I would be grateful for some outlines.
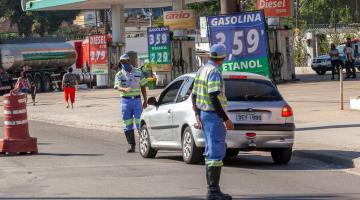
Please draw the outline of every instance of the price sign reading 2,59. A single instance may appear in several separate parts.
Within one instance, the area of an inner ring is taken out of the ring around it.
[[[260,74],[265,76],[269,76],[268,48],[267,43],[266,24],[263,11],[252,11],[254,12],[249,12],[226,15],[212,16],[208,17],[208,27],[211,45],[218,44],[222,44],[226,46],[227,56],[221,69],[223,71],[235,71],[248,72]]]
[[[156,28],[148,28],[148,49],[149,59],[151,63],[162,64],[169,64],[171,63],[170,44],[170,32],[168,27],[158,27]]]

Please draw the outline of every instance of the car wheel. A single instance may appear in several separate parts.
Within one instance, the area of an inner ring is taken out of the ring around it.
[[[292,155],[292,148],[281,148],[279,149],[275,149],[271,150],[271,155],[274,162],[274,163],[279,164],[288,164],[291,159]]]
[[[41,75],[40,74],[36,74],[34,78],[34,82],[36,87],[39,92],[43,92],[42,90],[43,86],[42,88],[42,82]]]
[[[316,70],[316,73],[319,75],[324,75],[326,72],[326,70]]]
[[[238,155],[239,154],[239,150],[233,149],[227,149],[226,153],[226,157],[234,157]]]
[[[185,163],[190,164],[198,164],[202,156],[202,149],[201,149],[197,147],[196,146],[190,127],[186,127],[183,132],[182,143],[182,149],[183,159]]]
[[[142,157],[147,158],[153,158],[156,156],[157,152],[157,150],[153,149],[151,146],[149,134],[148,130],[146,124],[142,125],[141,130],[139,136],[139,151]]]
[[[51,88],[51,80],[49,76],[48,75],[44,75],[46,76],[43,76],[43,86],[42,91],[45,92],[50,92]]]

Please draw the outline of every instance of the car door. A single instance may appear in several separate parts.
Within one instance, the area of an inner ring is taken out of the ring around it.
[[[184,81],[184,78],[173,81],[162,93],[159,98],[157,107],[155,109],[152,113],[149,119],[150,123],[149,126],[151,133],[155,140],[155,143],[162,142],[173,142],[173,131],[175,127],[173,123],[173,117],[172,110],[174,106],[177,95]]]
[[[182,126],[187,122],[185,122],[186,118],[189,114],[191,115],[195,115],[195,114],[192,109],[192,103],[190,97],[191,99],[192,90],[194,81],[194,77],[188,77],[188,78],[184,83],[180,90],[176,100],[176,104],[173,109],[173,123],[175,128],[173,132],[176,143],[181,146],[181,130]]]

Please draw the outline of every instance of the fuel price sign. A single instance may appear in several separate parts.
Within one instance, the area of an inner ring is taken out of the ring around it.
[[[221,69],[223,71],[235,71],[257,73],[269,77],[269,66],[268,53],[267,38],[265,17],[263,11],[255,11],[253,12],[239,13],[230,15],[212,16],[208,17],[208,27],[211,45],[216,44],[224,44],[227,50],[227,57]]]
[[[154,28],[150,27],[147,31],[148,31],[148,47],[149,59],[151,63],[162,64],[169,64],[171,63],[170,44],[170,32],[168,27],[160,27]]]

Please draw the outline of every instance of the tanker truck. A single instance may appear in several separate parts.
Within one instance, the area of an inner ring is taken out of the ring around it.
[[[77,53],[75,49],[71,44],[66,42],[63,40],[47,39],[28,40],[17,40],[2,42],[0,42],[0,93],[4,94],[11,90],[16,82],[17,78],[23,69],[23,65],[28,65],[29,69],[27,75],[28,79],[32,80],[36,85],[39,92],[48,92],[57,88],[60,89],[61,80],[68,67],[73,66],[77,58]],[[83,72],[77,74],[80,83],[90,83],[90,81],[94,80],[94,77],[90,77],[89,73]]]

